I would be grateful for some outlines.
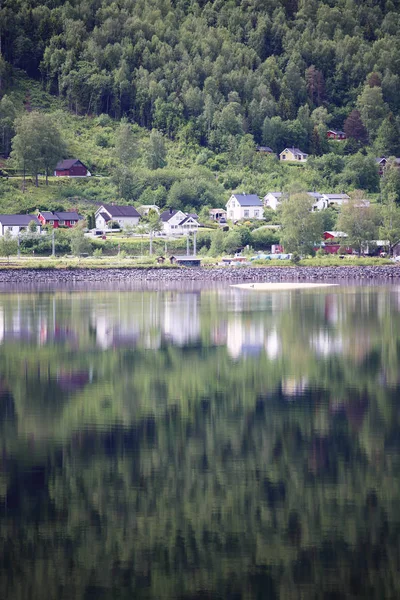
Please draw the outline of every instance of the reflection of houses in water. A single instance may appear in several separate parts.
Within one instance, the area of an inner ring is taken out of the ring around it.
[[[115,316],[114,319],[117,323],[113,322],[113,317],[105,306],[100,309],[98,309],[92,317],[92,323],[95,328],[96,334],[96,343],[100,348],[105,349],[116,347],[127,347],[136,345],[140,337],[140,329],[138,324],[134,319],[134,317],[130,317],[129,320],[125,318],[121,324],[121,317]]]
[[[227,330],[227,346],[228,352],[232,358],[236,359],[242,356],[258,356],[264,349],[265,336],[264,331],[260,324],[251,320],[244,320],[241,316],[236,316],[229,320]]]
[[[328,331],[324,330],[320,330],[319,332],[311,336],[310,341],[310,345],[315,351],[318,356],[322,356],[324,357],[336,354],[342,353],[343,349],[343,341],[341,335],[331,335]]]
[[[178,346],[182,346],[197,341],[200,337],[199,294],[193,293],[172,293],[165,297],[164,308],[163,306],[164,316],[161,326],[163,333],[167,339]]]
[[[302,395],[306,390],[308,386],[308,378],[304,377],[299,378],[301,379],[289,378],[282,380],[281,387],[283,395],[291,398]]]
[[[276,329],[273,329],[267,336],[265,342],[265,350],[268,357],[271,361],[277,359],[281,352],[281,342]]]
[[[275,360],[281,353],[281,341],[277,329],[275,328],[267,332],[263,323],[252,319],[247,319],[241,315],[236,315],[228,321],[227,328],[226,343],[228,352],[233,359],[237,359],[242,356],[257,356],[265,352],[270,360]]]
[[[84,388],[91,378],[91,373],[88,371],[67,371],[60,369],[61,370],[57,373],[56,380],[59,386],[63,391],[67,392],[71,392],[78,391]]]

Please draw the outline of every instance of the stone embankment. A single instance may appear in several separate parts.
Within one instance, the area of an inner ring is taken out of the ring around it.
[[[376,266],[303,267],[229,267],[218,268],[144,269],[127,268],[97,269],[84,268],[74,269],[12,269],[0,271],[0,284],[3,289],[10,284],[24,285],[47,284],[107,284],[119,282],[131,283],[138,282],[183,282],[187,281],[222,282],[233,283],[254,281],[263,282],[282,282],[303,281],[341,283],[352,281],[369,281],[373,280],[400,281],[400,266],[394,265]]]

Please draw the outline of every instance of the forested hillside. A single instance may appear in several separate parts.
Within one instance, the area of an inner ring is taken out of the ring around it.
[[[40,80],[50,92],[65,97],[71,109],[79,114],[107,113],[113,117],[126,116],[140,125],[161,130],[170,137],[176,136],[219,152],[228,150],[237,135],[252,134],[256,143],[270,145],[276,152],[286,145],[299,145],[304,151],[319,155],[328,149],[325,138],[326,126],[342,128],[353,109],[359,110],[366,132],[354,118],[347,125],[348,133],[356,139],[346,144],[349,152],[370,141],[379,153],[396,154],[399,150],[400,71],[399,0],[218,0],[206,2],[202,0],[81,0],[3,0],[0,10],[1,74],[3,87],[11,76],[10,66],[25,70],[30,77]]]

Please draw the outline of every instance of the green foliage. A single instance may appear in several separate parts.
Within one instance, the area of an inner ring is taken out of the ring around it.
[[[337,225],[340,231],[345,232],[348,236],[348,244],[360,254],[364,246],[369,242],[377,238],[379,216],[375,207],[366,204],[361,194],[357,194],[349,201],[342,205],[338,219]]]
[[[17,238],[13,237],[10,231],[6,230],[3,236],[0,237],[0,256],[7,257],[8,261],[10,256],[16,254],[18,245]]]
[[[70,233],[71,247],[71,251],[74,256],[79,256],[83,254],[91,254],[92,250],[92,246],[88,238],[84,234],[82,230],[78,228],[73,228]]]
[[[321,212],[311,212],[313,200],[307,194],[292,194],[282,202],[282,215],[281,222],[282,226],[280,240],[284,247],[286,252],[297,252],[304,257],[313,252],[314,245],[321,240],[323,231],[323,224]]]
[[[38,185],[38,174],[42,169],[46,175],[46,185],[48,182],[48,176],[54,169],[57,163],[65,152],[65,145],[59,130],[55,125],[51,115],[35,112],[31,112],[18,119],[16,125],[16,134],[12,141],[12,156],[22,169],[32,173],[36,180],[36,185]]]

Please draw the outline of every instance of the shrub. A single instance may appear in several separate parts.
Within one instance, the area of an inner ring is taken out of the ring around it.
[[[299,254],[297,252],[293,252],[291,259],[291,262],[296,265],[300,262],[301,258]]]

